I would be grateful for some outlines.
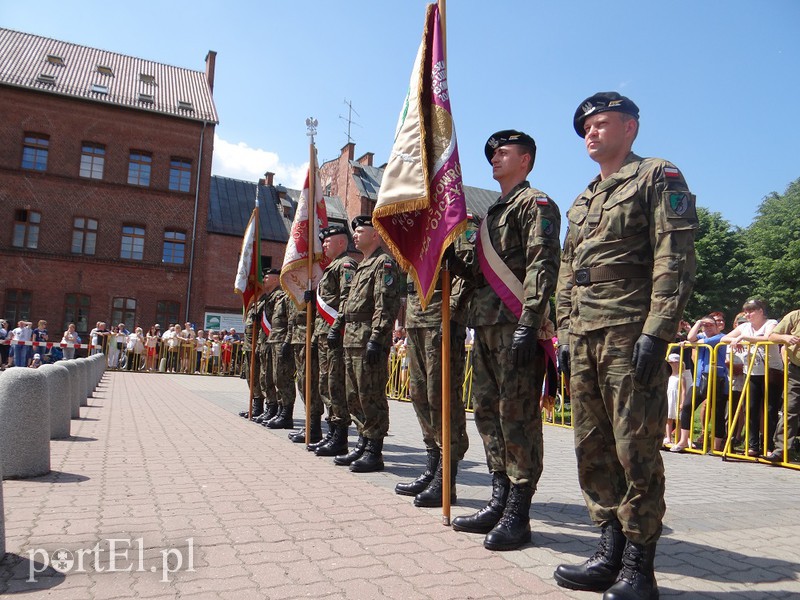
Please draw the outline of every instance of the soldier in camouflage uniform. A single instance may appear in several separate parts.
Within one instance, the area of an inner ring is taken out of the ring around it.
[[[389,412],[385,389],[388,379],[388,359],[394,322],[400,306],[400,273],[394,259],[382,248],[380,235],[373,228],[370,216],[360,216],[353,219],[354,245],[365,255],[356,270],[346,302],[332,326],[327,338],[329,347],[336,348],[344,345],[347,399],[351,417],[356,423],[359,434],[357,445],[351,452],[334,457],[336,465],[349,465],[352,472],[368,472],[382,470],[384,466],[382,456],[383,440],[389,429]]]
[[[557,297],[558,353],[562,370],[569,375],[579,481],[592,521],[602,528],[599,550],[582,565],[560,565],[554,575],[559,584],[572,589],[605,591],[604,600],[654,599],[659,597],[653,569],[654,551],[663,526],[665,477],[660,451],[667,414],[666,391],[669,372],[665,358],[667,346],[673,339],[694,282],[695,266],[694,239],[697,223],[695,200],[678,168],[665,160],[635,156],[630,150],[638,130],[638,107],[629,99],[613,91],[593,95],[581,104],[574,115],[574,129],[584,140],[590,158],[600,164],[600,174],[575,201],[568,213],[568,231],[564,243]]]
[[[475,399],[475,422],[483,441],[489,469],[493,477],[493,494],[488,505],[473,515],[455,517],[453,529],[486,534],[483,545],[490,550],[514,550],[530,540],[530,502],[542,472],[543,447],[539,400],[545,373],[545,355],[538,338],[547,304],[555,286],[558,271],[560,216],[559,207],[544,193],[531,187],[526,178],[533,168],[536,150],[535,141],[526,134],[513,130],[504,130],[491,135],[485,147],[485,154],[493,168],[493,177],[500,184],[502,195],[489,209],[481,227],[477,251],[478,261],[473,261],[471,273],[475,288],[470,304],[470,323],[476,328],[473,354],[473,392]],[[515,290],[516,305],[510,297],[499,295],[502,285]],[[489,260],[493,252],[497,262]]]
[[[293,429],[293,411],[295,400],[295,363],[291,346],[289,326],[289,317],[291,300],[283,290],[278,288],[272,315],[272,330],[268,339],[272,361],[273,376],[278,392],[279,409],[275,417],[261,424],[273,429]]]
[[[262,294],[257,300],[251,303],[247,310],[245,321],[244,339],[242,345],[243,358],[242,367],[242,376],[247,380],[252,392],[252,416],[249,410],[240,411],[239,416],[253,419],[260,418],[264,411],[264,395],[262,389],[262,361],[258,351],[252,352],[253,327],[260,328],[260,323],[266,300],[266,294]],[[253,361],[253,381],[250,381],[250,370],[251,356]]]
[[[348,241],[347,230],[342,225],[332,225],[320,232],[324,253],[331,261],[318,284],[317,313],[314,334],[318,349],[319,377],[318,383],[319,393],[328,411],[329,432],[325,438],[316,444],[310,444],[308,449],[315,452],[317,456],[336,456],[347,451],[348,428],[351,421],[346,399],[344,353],[341,347],[335,349],[329,348],[327,338],[331,324],[337,316],[347,297],[358,263],[347,254]]]
[[[304,301],[303,306],[299,308],[291,301],[290,306],[290,333],[292,349],[294,354],[297,386],[304,404],[307,400],[306,395],[306,350],[307,310],[311,310],[312,328],[315,316],[315,303],[310,299]],[[310,429],[309,442],[314,444],[322,439],[321,424],[323,405],[319,392],[318,384],[319,374],[318,356],[316,344],[311,343],[311,387],[311,399],[309,429]],[[296,432],[290,433],[288,437],[293,443],[305,443],[306,435],[306,429],[303,427]]]
[[[264,329],[264,325],[260,323],[256,350],[260,358],[261,374],[261,388],[265,401],[264,411],[261,416],[253,420],[259,423],[264,423],[275,417],[279,411],[278,394],[272,364],[272,347],[268,342],[269,335]],[[262,312],[262,317],[266,321],[267,327],[271,329],[275,305],[281,294],[279,277],[280,273],[279,269],[270,268],[263,271],[264,275],[264,289],[265,299]]]
[[[425,471],[412,482],[396,484],[395,493],[402,495],[415,496],[414,505],[421,507],[441,507],[443,500],[442,432],[442,337],[442,301],[441,282],[436,288],[427,307],[423,310],[414,284],[409,282],[405,321],[407,336],[407,353],[409,360],[409,390],[413,406],[419,422],[427,455],[427,466]],[[451,503],[457,500],[455,485],[458,465],[470,445],[466,430],[465,406],[462,397],[466,353],[465,344],[469,292],[463,278],[453,276],[450,300],[450,411]],[[467,259],[474,243],[474,228],[472,228],[472,243],[468,242],[466,233],[454,243],[463,259]]]

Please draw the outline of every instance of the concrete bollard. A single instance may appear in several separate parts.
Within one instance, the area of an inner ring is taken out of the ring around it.
[[[105,355],[101,354],[97,354],[92,357],[94,361],[95,369],[95,373],[94,388],[95,390],[102,378],[107,366],[106,361]]]
[[[50,472],[50,410],[46,377],[36,369],[22,368],[13,368],[6,371],[0,379],[0,457],[2,461],[2,478],[23,478],[40,476]]]
[[[56,363],[43,365],[39,368],[39,372],[45,375],[47,384],[50,408],[50,439],[60,439],[69,438],[71,434],[71,421],[72,403],[71,396],[72,392],[69,371],[60,361]]]
[[[0,561],[2,561],[4,557],[5,553],[5,540],[4,517],[3,495],[2,474],[2,457],[0,454]]]
[[[79,385],[79,368],[75,360],[67,360],[60,362],[64,367],[68,369],[70,382],[70,392],[71,414],[72,419],[80,419],[81,393]]]
[[[88,385],[89,375],[88,373],[89,367],[85,358],[79,358],[74,361],[78,368],[78,378],[77,383],[80,394],[80,406],[84,407],[88,405],[88,393],[89,389]]]

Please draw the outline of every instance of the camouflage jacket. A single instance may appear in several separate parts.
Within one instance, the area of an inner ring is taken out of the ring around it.
[[[281,344],[289,340],[289,305],[293,304],[290,298],[282,289],[278,288],[275,297],[271,323],[272,329],[268,342],[272,344]]]
[[[289,320],[290,340],[292,344],[306,344],[307,317],[307,311],[308,307],[305,303],[302,308],[298,308],[293,301],[289,298]],[[312,329],[316,315],[316,302],[314,301],[310,305]]]
[[[426,309],[422,309],[418,294],[411,283],[409,283],[405,317],[405,328],[428,327],[440,327],[442,320],[442,308],[441,275],[436,288]],[[451,280],[450,307],[450,321],[465,325],[468,319],[469,299],[471,292],[471,287],[465,279],[452,275]],[[468,230],[454,241],[457,255],[466,263],[472,262],[473,258],[476,229],[471,226]]]
[[[281,292],[280,288],[277,288],[263,296],[263,308],[261,309],[272,326],[273,314],[275,310],[275,306]],[[259,332],[257,344],[259,348],[268,342],[268,337],[264,331],[260,324],[260,315],[259,318]]]
[[[530,186],[525,180],[489,208],[485,220],[492,245],[497,254],[523,285],[524,298],[521,315],[519,319],[506,306],[480,273],[479,265],[476,259],[472,261],[473,280],[475,288],[470,302],[469,323],[474,326],[515,323],[539,329],[546,306],[555,288],[559,269],[559,254],[560,212],[555,202],[544,193]]]
[[[618,172],[603,180],[598,176],[576,200],[568,212],[568,231],[564,242],[556,305],[556,314],[559,343],[568,343],[570,333],[582,334],[609,326],[643,322],[643,333],[669,341],[673,340],[694,283],[695,269],[694,237],[698,223],[695,206],[695,200],[679,170],[669,162],[654,158],[642,158],[631,153]],[[606,268],[611,269],[604,276],[601,272]]]
[[[265,300],[265,295],[262,294],[258,299],[251,303],[246,313],[245,322],[244,334],[242,337],[242,349],[249,352],[252,348],[253,330],[254,325],[260,329],[261,311],[262,313]]]
[[[365,257],[358,265],[345,303],[332,327],[341,330],[344,323],[344,346],[350,348],[364,348],[370,339],[386,348],[390,346],[394,322],[400,306],[401,290],[401,276],[397,265],[392,257],[379,247],[369,257]]]
[[[324,272],[318,286],[318,292],[323,301],[338,312],[346,299],[358,264],[354,259],[345,253],[331,262]],[[317,314],[314,331],[314,336],[326,336],[330,329],[330,325],[321,315]]]

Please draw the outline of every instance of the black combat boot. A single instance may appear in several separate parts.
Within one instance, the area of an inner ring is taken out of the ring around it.
[[[254,396],[253,401],[252,418],[254,419],[262,415],[264,411],[264,398],[255,398]],[[250,410],[244,410],[239,412],[239,416],[246,419],[250,418]]]
[[[364,454],[367,441],[360,433],[356,445],[349,453],[338,455],[334,457],[334,463],[339,466],[348,466]]]
[[[314,417],[313,415],[310,420],[310,442],[314,443],[320,441],[322,437],[321,430],[320,416]],[[306,432],[305,428],[301,428],[298,432],[289,434],[288,437],[294,443],[305,443]]]
[[[654,560],[656,544],[652,543],[647,545],[637,544],[628,540],[622,556],[622,567],[614,585],[607,589],[603,596],[603,600],[658,600],[659,593],[654,573]]]
[[[267,423],[267,427],[273,429],[293,429],[293,404],[284,404],[277,416]]]
[[[327,433],[318,441],[309,443],[306,448],[308,452],[315,452],[317,448],[325,444],[332,438],[335,427],[331,423],[329,419],[326,419],[327,424],[328,428]]]
[[[333,430],[333,434],[329,441],[317,447],[314,453],[318,456],[339,456],[347,453],[348,439],[348,425],[342,424],[337,424]]]
[[[533,487],[529,484],[512,484],[505,509],[499,522],[487,535],[484,541],[484,547],[490,550],[514,550],[529,542],[531,535],[529,511],[533,492]]]
[[[265,427],[268,427],[268,424],[278,418],[283,410],[283,404],[279,403],[275,403],[275,413],[272,417],[266,418],[265,415],[262,415],[260,424]]]
[[[371,439],[367,440],[365,450],[362,456],[351,463],[350,468],[351,471],[360,473],[380,471],[384,470],[384,464],[382,456],[383,438]]]
[[[571,565],[563,564],[558,566],[554,574],[555,581],[562,587],[582,591],[605,591],[614,584],[622,565],[622,557],[626,542],[620,523],[616,520],[602,526],[600,542],[596,551],[588,560],[578,565]]]
[[[493,476],[492,489],[492,497],[487,505],[472,515],[455,517],[452,522],[452,528],[457,531],[463,531],[473,533],[487,534],[495,527],[503,515],[509,494],[510,482],[505,472],[494,472]]]
[[[441,507],[443,504],[443,468],[442,461],[440,461],[437,470],[433,479],[426,489],[415,496],[414,505],[418,507]],[[451,463],[450,478],[450,503],[454,505],[457,501],[456,490],[456,480],[458,461]]]
[[[440,461],[441,454],[438,447],[426,450],[427,456],[426,470],[413,481],[405,483],[398,483],[395,487],[395,493],[400,495],[415,496],[426,489],[433,479]]]
[[[266,423],[277,415],[280,407],[276,401],[271,403],[267,403],[264,413],[261,415],[257,421],[262,424]]]

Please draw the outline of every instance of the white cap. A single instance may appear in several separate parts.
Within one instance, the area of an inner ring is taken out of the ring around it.
[[[39,353],[35,353],[37,354],[34,354],[33,358],[36,359],[41,359],[41,357]]]
[[[676,353],[672,353],[667,357],[668,362],[680,362],[680,355]]]

